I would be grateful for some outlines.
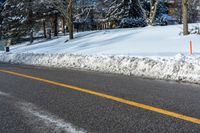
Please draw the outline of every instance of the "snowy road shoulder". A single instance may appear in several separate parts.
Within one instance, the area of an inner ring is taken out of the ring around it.
[[[31,65],[44,66],[58,68],[72,68],[84,70],[89,70],[102,72],[109,73],[113,73],[127,75],[135,76],[144,77],[155,79],[174,80],[178,81],[182,81],[194,83],[200,83],[200,57],[191,56],[186,56],[179,54],[174,57],[144,58],[124,56],[89,56],[83,55],[61,54],[33,54],[29,53],[17,54],[8,54],[0,54],[0,62],[6,62],[24,64]]]

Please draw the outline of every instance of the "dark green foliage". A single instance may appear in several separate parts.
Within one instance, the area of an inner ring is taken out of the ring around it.
[[[110,3],[110,7],[108,13],[108,18],[110,21],[114,21],[120,25],[120,27],[131,27],[142,26],[146,25],[145,18],[145,16],[139,0],[114,0],[113,2],[109,1]]]

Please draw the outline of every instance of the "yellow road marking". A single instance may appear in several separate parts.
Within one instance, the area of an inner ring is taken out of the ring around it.
[[[176,118],[186,121],[198,124],[200,124],[200,119],[188,116],[173,112],[159,108],[158,108],[151,106],[139,103],[132,101],[117,97],[102,93],[93,91],[78,87],[70,85],[57,82],[41,78],[27,75],[10,71],[2,70],[0,70],[0,72],[2,72],[13,75],[26,78],[35,80],[46,83],[51,84],[58,86],[59,86],[74,90],[81,92],[82,92],[93,95],[104,98],[121,103],[129,105],[140,108],[151,111],[165,115]]]

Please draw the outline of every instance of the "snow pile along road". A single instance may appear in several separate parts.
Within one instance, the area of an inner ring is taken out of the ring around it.
[[[191,57],[180,54],[176,55],[175,57],[165,58],[160,57],[156,58],[144,58],[124,56],[95,56],[83,55],[61,54],[39,54],[24,53],[20,54],[0,54],[0,61],[32,65],[45,66],[59,68],[72,68],[84,70],[90,70],[102,72],[129,75],[151,78],[160,79],[170,80],[185,81],[195,83],[200,83],[200,57],[191,56]]]

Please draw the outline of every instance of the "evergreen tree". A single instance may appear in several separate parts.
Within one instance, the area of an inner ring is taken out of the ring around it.
[[[77,29],[86,30],[93,30],[97,28],[96,26],[97,20],[101,17],[100,13],[101,15],[102,10],[99,9],[102,9],[102,5],[101,7],[97,7],[100,5],[100,2],[96,0],[77,0],[75,3],[75,9],[74,13],[75,19],[75,24]]]
[[[2,14],[3,6],[4,1],[2,0],[0,0],[0,41],[2,38],[2,24],[3,18]]]
[[[25,1],[23,0],[20,2],[16,0],[7,0],[4,6],[4,8],[2,14],[3,19],[2,24],[3,25],[2,29],[4,32],[5,38],[8,38],[19,39],[19,37],[23,35],[25,36],[27,33],[25,29],[28,27],[24,26],[28,19],[27,13],[27,9],[28,9],[26,4],[24,3]]]
[[[129,27],[144,26],[146,25],[145,18],[145,16],[139,0],[115,0],[111,1],[107,1],[110,3],[110,7],[108,13],[108,18],[109,20],[117,22],[120,26],[121,27]]]
[[[12,38],[12,40],[13,42],[18,41],[28,35],[31,43],[33,42],[34,36],[33,34],[36,29],[37,26],[42,24],[40,23],[46,16],[50,16],[56,13],[56,12],[52,5],[48,5],[41,0],[21,0],[20,2],[17,0],[7,0],[3,8],[3,12],[1,13],[3,18],[2,23],[2,31],[5,32],[5,38]]]

